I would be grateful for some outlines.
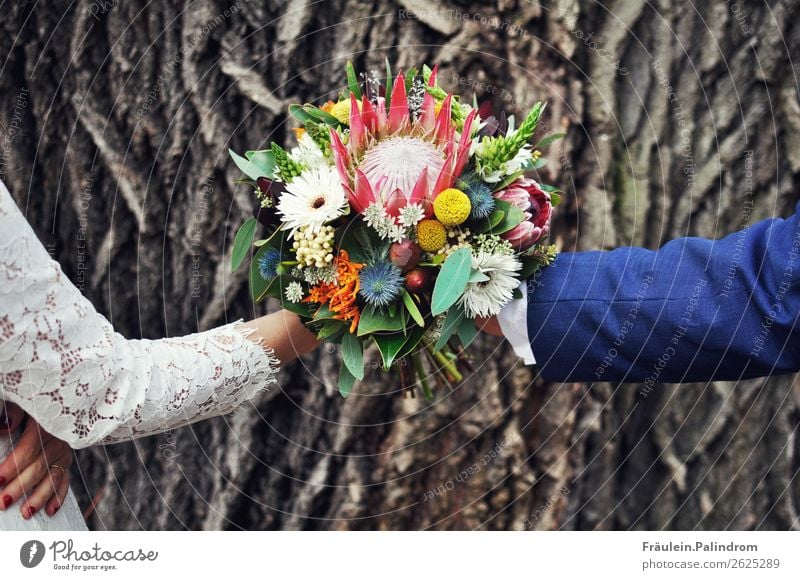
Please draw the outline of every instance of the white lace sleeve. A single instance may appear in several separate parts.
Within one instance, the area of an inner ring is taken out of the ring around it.
[[[77,448],[99,443],[117,442],[164,431],[202,419],[227,413],[274,381],[279,364],[272,352],[247,338],[247,328],[238,322],[190,336],[157,340],[128,340],[121,336],[66,277],[57,262],[52,260],[0,181],[0,399],[17,403],[49,432]]]

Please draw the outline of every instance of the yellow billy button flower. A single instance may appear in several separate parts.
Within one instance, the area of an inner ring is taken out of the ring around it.
[[[417,242],[421,249],[427,252],[434,252],[444,247],[447,239],[447,233],[443,224],[435,219],[424,219],[417,226]]]
[[[454,188],[450,188],[440,192],[433,202],[434,212],[439,221],[446,226],[452,227],[464,223],[470,214],[471,208],[471,204],[467,195],[460,190]]]
[[[328,112],[335,117],[342,123],[349,126],[350,116],[351,102],[348,98],[333,104]],[[359,103],[359,111],[361,108],[360,101]]]

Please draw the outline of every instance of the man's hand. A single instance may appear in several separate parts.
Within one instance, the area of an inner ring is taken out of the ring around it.
[[[476,322],[478,329],[489,334],[500,337],[504,336],[502,332],[501,328],[496,316],[493,316],[489,318],[477,318]]]
[[[20,508],[23,518],[28,519],[38,511],[44,508],[47,514],[53,516],[61,506],[69,489],[69,469],[73,460],[72,450],[67,444],[44,431],[32,418],[28,417],[22,434],[11,453],[0,465],[0,510],[5,510],[22,497],[26,498]],[[6,402],[5,409],[6,421],[0,421],[0,432],[12,432],[24,421],[25,413],[17,406]]]

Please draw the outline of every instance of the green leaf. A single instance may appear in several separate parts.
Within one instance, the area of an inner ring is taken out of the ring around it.
[[[390,104],[393,85],[393,79],[391,67],[388,57],[385,60],[386,73],[385,96],[385,109],[387,112],[390,111]]]
[[[472,255],[470,248],[463,248],[453,253],[446,259],[436,280],[433,292],[431,312],[435,316],[444,312],[459,299],[467,285],[471,271]]]
[[[468,281],[470,283],[477,283],[489,281],[491,279],[487,275],[482,272],[478,270],[472,269]]]
[[[471,319],[464,317],[460,323],[457,330],[458,335],[461,342],[464,347],[468,347],[470,345],[477,335],[477,327],[474,319]]]
[[[542,157],[539,158],[535,160],[530,168],[531,169],[537,170],[546,166],[548,162],[546,158]]]
[[[241,264],[247,256],[251,249],[253,243],[257,221],[255,217],[249,217],[242,225],[237,232],[233,245],[231,261],[232,271],[235,271]]]
[[[535,256],[521,256],[522,267],[518,274],[519,280],[526,280],[532,276],[541,268],[542,264],[541,259]]]
[[[361,341],[352,334],[348,332],[343,336],[342,343],[342,354],[344,363],[351,374],[359,380],[363,380],[364,376],[363,353]]]
[[[506,188],[524,174],[524,169],[516,172],[507,177],[506,179],[494,187],[493,192],[497,192]]]
[[[425,335],[426,329],[415,326],[409,331],[409,335],[405,343],[400,351],[395,358],[400,359],[411,353],[417,346]]]
[[[389,370],[392,364],[396,359],[397,355],[401,350],[407,339],[406,336],[400,333],[395,333],[391,334],[374,334],[372,336],[382,356],[384,366],[384,370]]]
[[[494,200],[499,209],[502,210],[505,214],[503,221],[491,230],[491,234],[498,235],[509,231],[521,223],[525,219],[525,215],[519,208],[512,204],[501,200]]]
[[[345,324],[338,320],[325,320],[317,334],[317,340],[323,340],[334,339],[345,330]]]
[[[481,225],[479,229],[479,233],[484,233],[498,226],[502,222],[505,217],[505,212],[501,210],[494,210],[489,216]]]
[[[362,311],[358,326],[357,333],[359,337],[376,332],[397,331],[401,331],[403,327],[402,319],[399,317],[392,317],[384,313],[372,306],[369,306]]]
[[[295,104],[291,104],[288,109],[290,114],[301,123],[305,125],[307,123],[315,121],[315,118],[306,112],[302,105]]]
[[[424,320],[412,296],[404,288],[403,293],[403,301],[408,312],[417,324],[418,326],[423,327],[425,326]]]
[[[356,379],[350,372],[343,362],[340,368],[338,383],[339,392],[343,398],[347,398],[351,392]]]
[[[532,147],[535,149],[540,149],[546,147],[556,141],[565,137],[566,133],[554,133],[544,137]]]
[[[443,324],[440,336],[435,346],[435,351],[440,351],[447,343],[452,336],[457,330],[464,317],[464,313],[461,309],[453,308],[448,313]]]
[[[351,61],[348,61],[346,65],[346,73],[348,84],[349,90],[356,98],[360,100],[362,96],[360,88],[355,70]]]
[[[254,163],[244,157],[240,156],[231,149],[229,149],[229,154],[239,169],[251,179],[256,180],[261,177],[266,177],[261,168]]]
[[[303,105],[303,111],[317,121],[333,127],[338,127],[343,124],[334,116],[311,104]]]
[[[305,320],[312,319],[312,313],[307,303],[294,303],[285,299],[285,289],[289,283],[296,280],[289,276],[277,276],[269,285],[264,295],[273,297],[278,300],[283,308],[300,316]]]
[[[275,279],[266,280],[260,275],[258,264],[258,260],[266,250],[266,247],[261,247],[254,255],[250,265],[249,280],[250,291],[253,302],[260,302],[265,296],[270,286],[274,281]]]
[[[260,150],[256,151],[248,151],[245,153],[246,159],[262,171],[262,176],[272,179],[274,179],[274,173],[276,165],[274,155],[271,150]]]

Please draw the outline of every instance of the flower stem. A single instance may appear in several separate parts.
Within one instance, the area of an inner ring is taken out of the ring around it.
[[[426,377],[424,368],[419,353],[416,352],[411,355],[411,359],[414,371],[416,372],[417,378],[420,384],[424,395],[427,400],[433,400],[433,394]]]

